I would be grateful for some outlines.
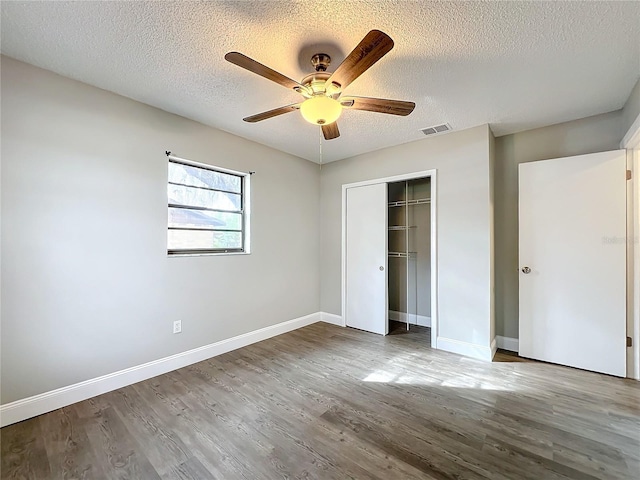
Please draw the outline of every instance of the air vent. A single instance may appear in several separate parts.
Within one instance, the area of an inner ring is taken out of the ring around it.
[[[443,124],[442,124],[425,128],[420,130],[426,135],[431,135],[444,132],[449,131],[451,130],[451,126],[447,123]]]

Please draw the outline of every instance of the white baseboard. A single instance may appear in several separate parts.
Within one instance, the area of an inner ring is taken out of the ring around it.
[[[516,338],[506,337],[500,336],[496,336],[495,340],[497,344],[497,348],[509,351],[516,352],[516,354],[519,350],[519,340]]]
[[[341,316],[325,312],[320,312],[320,317],[321,321],[343,327],[345,326],[344,322]]]
[[[439,336],[437,339],[437,349],[439,349],[458,354],[486,361],[491,361],[493,357],[492,346],[485,346],[479,345]]]
[[[108,392],[169,372],[251,344],[300,328],[321,321],[321,313],[317,312],[309,315],[280,323],[187,351],[99,377],[16,401],[0,406],[0,426],[2,427]]]
[[[407,316],[409,316],[412,324],[416,324],[411,320],[417,319],[417,325],[427,327],[431,327],[431,317],[420,315],[408,314],[404,312],[389,310],[388,314],[390,320],[399,321],[405,323],[407,322]]]
[[[497,343],[496,338],[494,338],[491,343],[491,347],[490,345],[491,351],[491,360],[493,360],[493,358],[495,355],[497,351]]]

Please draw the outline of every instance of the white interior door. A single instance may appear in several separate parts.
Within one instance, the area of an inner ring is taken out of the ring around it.
[[[519,297],[519,352],[521,356],[619,376],[626,375],[626,158],[624,150],[519,164],[519,256],[520,266]]]
[[[387,183],[370,185],[348,188],[346,192],[346,259],[345,322],[348,326],[384,335],[388,334],[387,245]]]

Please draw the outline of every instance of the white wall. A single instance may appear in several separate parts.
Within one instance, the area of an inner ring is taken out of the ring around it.
[[[323,166],[321,173],[321,307],[323,311],[339,315],[341,311],[341,188],[343,184],[437,168],[437,247],[439,336],[488,348],[490,342],[491,252],[489,172],[489,128],[485,125],[365,154]]]
[[[496,138],[495,153],[495,222],[496,270],[496,335],[518,339],[518,284],[519,280],[518,261],[518,164],[526,162],[606,151],[619,149],[619,143],[623,136],[624,124],[622,110]]]
[[[1,205],[2,209],[1,364],[3,404],[319,311],[319,168],[313,163],[2,56]],[[256,170],[252,180],[252,255],[168,258],[166,252],[167,198],[166,194],[167,164],[165,149],[189,159],[243,171]],[[173,336],[171,328],[173,320],[182,319],[183,333]]]

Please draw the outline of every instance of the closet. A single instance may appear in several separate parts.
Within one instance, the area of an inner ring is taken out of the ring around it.
[[[435,256],[436,170],[413,173],[342,185],[343,224],[342,230],[342,318],[345,326],[383,335],[405,333],[429,335],[431,340],[425,339],[425,344],[435,347],[438,326],[435,288],[437,273],[435,264],[432,260]]]
[[[391,183],[387,183],[388,213],[388,317],[390,324],[389,332],[394,331],[393,322],[402,322],[406,329],[410,330],[412,325],[431,327],[431,210],[430,206],[431,198],[430,178],[426,177]]]

